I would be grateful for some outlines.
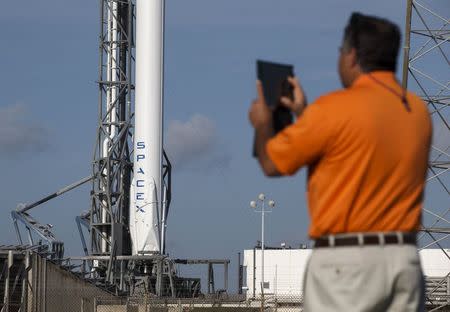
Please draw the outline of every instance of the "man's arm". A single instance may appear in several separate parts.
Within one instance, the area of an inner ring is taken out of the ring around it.
[[[257,80],[257,90],[258,98],[253,102],[249,112],[249,118],[251,123],[255,129],[255,146],[261,168],[266,176],[281,176],[282,174],[278,170],[273,162],[268,155],[266,149],[266,145],[270,138],[273,137],[272,112],[265,102],[263,90],[261,82]],[[303,110],[306,105],[306,98],[302,89],[297,79],[293,77],[289,77],[288,80],[293,87],[294,91],[294,100],[284,97],[280,99],[282,104],[291,110],[298,117],[302,114]]]
[[[269,124],[262,125],[258,128],[255,128],[255,142],[258,159],[260,165],[264,174],[267,176],[273,177],[277,176],[281,176],[280,172],[276,169],[275,165],[269,157],[266,150],[266,145],[268,141],[273,135],[272,119]]]

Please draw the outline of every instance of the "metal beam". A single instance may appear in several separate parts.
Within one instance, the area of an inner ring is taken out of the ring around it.
[[[18,211],[23,213],[33,208],[50,200],[59,196],[88,182],[92,180],[94,177],[92,174],[91,176],[84,178],[57,191],[37,201],[30,204],[26,204],[25,206],[18,206],[17,212]]]
[[[231,260],[227,259],[174,259],[173,261],[174,263],[183,264],[194,264],[192,265],[199,264],[229,264]]]
[[[409,59],[410,45],[411,24],[412,6],[412,0],[407,0],[406,16],[405,29],[405,41],[403,58],[402,79],[402,86],[405,90],[407,88],[408,80]]]
[[[449,234],[450,234],[450,228],[438,227],[425,228],[427,227],[423,228],[422,227],[421,231],[434,233]]]

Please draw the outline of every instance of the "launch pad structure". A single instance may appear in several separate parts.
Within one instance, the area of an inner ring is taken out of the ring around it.
[[[421,97],[428,106],[433,123],[435,136],[428,166],[427,188],[433,188],[433,196],[441,196],[443,201],[438,204],[447,203],[450,198],[450,178],[449,174],[450,166],[450,109],[450,81],[448,77],[450,66],[450,18],[442,16],[431,9],[421,1],[415,0],[407,0],[406,28],[404,52],[403,77],[403,87],[413,88]],[[450,237],[450,231],[448,215],[450,207],[424,207],[424,220],[421,237],[425,248],[435,245],[442,249],[447,244]],[[429,66],[430,58],[438,64],[433,67]],[[438,141],[443,136],[442,142]]]
[[[23,244],[19,223],[25,227],[30,245],[35,245],[34,236],[48,246],[46,256],[71,270],[81,277],[113,293],[130,295],[148,293],[161,297],[195,297],[201,293],[200,278],[184,278],[177,275],[176,265],[208,265],[208,293],[215,292],[214,265],[224,266],[224,287],[221,291],[228,291],[228,259],[170,259],[165,252],[167,221],[171,200],[171,163],[163,148],[163,95],[164,1],[100,0],[99,60],[98,81],[98,117],[91,175],[34,203],[20,206],[11,213],[19,242]],[[88,182],[92,182],[90,210],[75,218],[85,256],[64,258],[64,244],[52,233],[51,225],[40,223],[28,212],[37,206]]]
[[[419,237],[419,249],[430,248],[428,247],[440,248],[448,259],[448,254],[443,250],[449,248],[450,230],[449,207],[450,197],[450,95],[450,81],[448,73],[450,72],[450,16],[445,16],[431,8],[430,1],[422,0],[408,0],[406,4],[406,15],[405,38],[402,80],[403,87],[411,89],[421,97],[427,105],[433,122],[434,142],[433,140],[428,167],[427,192],[431,197],[441,199],[436,202],[426,201],[426,205],[423,209],[423,218],[422,227]],[[442,290],[445,283],[450,276],[447,276],[434,282],[432,290],[426,293],[427,303],[434,302],[436,298],[443,298],[436,293]],[[447,302],[437,306],[436,310],[450,306],[447,296]],[[431,59],[435,65],[430,64]]]

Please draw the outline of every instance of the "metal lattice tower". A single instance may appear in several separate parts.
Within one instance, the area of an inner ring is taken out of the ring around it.
[[[450,158],[450,60],[450,9],[437,12],[433,7],[434,2],[423,0],[407,0],[405,45],[403,71],[403,86],[407,87],[417,93],[427,104],[433,123],[433,140],[428,169],[427,186],[423,218],[422,231],[419,236],[420,249],[431,247],[444,249],[450,246]],[[433,302],[434,298],[442,285],[446,284],[447,276],[427,289],[427,300]]]
[[[101,24],[99,40],[99,96],[98,105],[99,115],[93,165],[94,180],[91,196],[92,201],[90,213],[87,217],[90,223],[90,254],[106,256],[126,255],[130,254],[130,242],[128,230],[129,216],[129,206],[130,178],[132,166],[131,148],[133,111],[131,104],[133,100],[133,86],[132,71],[134,62],[132,53],[133,41],[133,4],[131,0],[100,0],[100,18]]]
[[[403,78],[403,84],[418,93],[427,104],[433,121],[434,135],[430,157],[427,194],[431,199],[427,201],[424,213],[424,231],[431,240],[434,245],[450,237],[450,177],[449,173],[450,165],[450,71],[450,18],[441,15],[445,13],[450,15],[450,11],[439,13],[432,10],[429,6],[425,5],[421,1],[409,0],[407,9],[406,33]],[[437,235],[441,235],[439,239]]]

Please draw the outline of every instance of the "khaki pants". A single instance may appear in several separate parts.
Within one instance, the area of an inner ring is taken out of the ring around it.
[[[416,245],[386,245],[380,246],[329,247],[314,249],[308,264],[304,281],[304,311],[311,312],[343,311],[348,312],[382,311],[394,312],[424,311],[424,281]]]

